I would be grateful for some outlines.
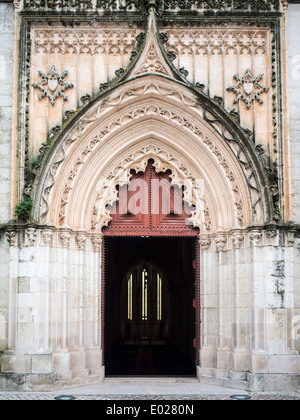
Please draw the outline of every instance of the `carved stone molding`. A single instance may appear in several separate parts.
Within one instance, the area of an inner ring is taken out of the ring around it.
[[[241,28],[239,29],[226,27],[221,29],[214,28],[188,29],[177,28],[173,29],[165,29],[169,39],[166,44],[166,48],[170,51],[174,51],[176,55],[186,54],[195,56],[199,55],[212,56],[215,54],[226,55],[232,54],[236,55],[241,54],[245,51],[252,55],[261,54],[268,55],[270,50],[268,39],[268,30],[263,28],[259,29]]]
[[[235,0],[220,1],[212,0],[165,0],[163,1],[151,0],[72,0],[54,1],[50,0],[24,0],[24,9],[29,10],[46,10],[57,11],[68,10],[91,11],[95,10],[101,12],[109,12],[127,14],[131,12],[141,12],[143,16],[149,7],[155,7],[158,13],[169,12],[175,12],[180,15],[183,11],[185,15],[195,11],[217,10],[222,11],[253,11],[257,13],[257,11],[265,12],[280,11],[280,2],[277,0],[249,0],[245,1]]]
[[[95,125],[97,121],[101,122],[104,113],[126,102],[130,103],[134,100],[147,94],[151,94],[159,99],[171,99],[181,107],[184,105],[187,109],[197,110],[199,117],[203,113],[205,119],[224,139],[239,162],[246,178],[253,209],[258,218],[262,216],[262,195],[257,175],[253,169],[253,165],[239,140],[228,132],[227,128],[219,123],[214,117],[197,105],[193,96],[188,94],[184,89],[175,90],[173,86],[168,87],[153,78],[151,82],[147,81],[143,86],[137,83],[126,88],[118,91],[106,102],[96,106],[79,121],[64,139],[53,158],[43,192],[42,215],[48,215],[50,193],[56,182],[56,174],[68,155],[77,145],[78,140],[83,137],[91,124]],[[91,138],[85,149],[79,154],[66,180],[65,188],[61,198],[59,210],[60,225],[63,226],[73,184],[88,156],[110,135],[126,125],[143,118],[153,115],[166,120],[181,127],[197,137],[207,146],[218,161],[220,166],[225,173],[230,183],[233,193],[237,219],[237,225],[241,226],[245,225],[244,217],[247,212],[244,208],[245,204],[244,197],[239,188],[237,181],[239,175],[233,172],[234,166],[229,163],[223,151],[216,145],[213,136],[204,135],[200,123],[198,125],[195,120],[186,118],[180,113],[163,106],[157,106],[153,104],[132,108],[124,115],[109,120],[109,124],[101,126],[97,135]]]
[[[225,251],[226,249],[225,250],[227,243],[227,238],[225,236],[221,235],[220,235],[215,238],[216,247],[217,252]]]
[[[38,232],[36,228],[30,228],[26,229],[26,236],[27,240],[32,247],[36,242],[37,238],[37,236]]]
[[[240,249],[243,243],[245,238],[244,235],[239,233],[236,233],[232,235],[233,245],[235,249]]]
[[[12,247],[16,246],[18,242],[18,235],[16,231],[7,231],[6,233],[6,237],[9,244]]]
[[[40,246],[44,247],[46,245],[52,248],[69,248],[72,243],[72,249],[77,249],[83,251],[88,251],[101,252],[104,236],[101,232],[89,233],[81,231],[65,230],[37,226],[29,228],[23,226],[23,228],[19,226],[18,230],[5,230],[5,236],[10,246],[18,246],[18,237],[26,239],[20,242],[20,247],[36,246]],[[275,240],[279,241],[279,231],[276,229],[271,230],[269,226],[265,226],[258,230],[250,230],[232,229],[231,231],[203,232],[199,233],[198,240],[201,253],[214,252],[230,251],[243,248],[247,249],[258,246],[263,247],[277,246]],[[286,239],[286,246],[293,247],[295,242],[296,230],[286,230],[283,227],[282,234],[284,234]],[[110,217],[108,212],[107,217]]]
[[[199,238],[200,250],[202,252],[206,252],[210,250],[211,246],[211,239],[207,238],[200,238],[202,237]]]
[[[86,247],[87,237],[85,234],[79,234],[75,236],[75,238],[78,249],[84,251]]]
[[[22,0],[13,0],[13,5],[15,10],[19,10],[21,7]]]
[[[54,232],[53,231],[49,229],[50,230],[42,230],[41,235],[42,233],[43,240],[45,245],[51,246],[52,244]]]
[[[278,231],[275,229],[268,229],[266,232],[266,236],[269,240],[274,241],[278,236]]]
[[[104,54],[114,56],[121,55],[130,57],[131,54],[136,44],[136,37],[141,33],[141,29],[125,29],[121,27],[117,32],[111,29],[105,29],[91,27],[83,28],[67,28],[59,27],[55,29],[43,28],[35,28],[33,37],[34,41],[33,47],[35,54],[42,54],[46,53],[51,54],[56,53],[63,55],[67,53],[85,55],[89,54],[91,55]]]
[[[287,244],[289,247],[293,247],[295,243],[296,230],[289,230],[291,231],[287,231],[286,236],[287,240]]]
[[[257,246],[261,245],[262,241],[263,235],[261,231],[252,231],[254,232],[250,233],[250,237],[251,243],[253,247],[257,247]]]
[[[64,249],[65,248],[69,248],[70,245],[71,235],[69,232],[63,232],[59,233],[59,235],[60,241]]]
[[[282,8],[284,12],[286,12],[288,8],[290,1],[288,0],[281,0]]]
[[[92,242],[93,248],[95,252],[100,252],[101,250],[102,245],[103,241],[103,236],[101,236],[103,235],[99,236],[96,235],[92,237]]]

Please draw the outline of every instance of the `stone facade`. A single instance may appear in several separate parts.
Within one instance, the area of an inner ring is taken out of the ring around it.
[[[294,35],[297,31],[297,24],[299,21],[299,6],[295,5],[290,5],[288,11],[287,17],[288,23],[288,48],[289,90],[290,125],[291,153],[291,167],[292,179],[293,201],[293,218],[298,224],[300,215],[298,194],[299,188],[299,170],[298,166],[299,148],[299,115],[296,110],[297,110],[299,94],[300,67],[300,49],[298,44],[294,40]]]
[[[198,379],[261,391],[299,388],[300,362],[300,264],[297,113],[298,59],[296,28],[300,7],[277,1],[260,2],[260,13],[256,1],[232,3],[232,9],[201,2],[125,2],[79,1],[72,11],[75,2],[65,1],[54,7],[52,2],[25,1],[0,2],[0,23],[6,47],[0,55],[1,117],[0,240],[0,389],[50,389],[54,386],[101,381],[105,375],[104,350],[104,253],[105,230],[112,220],[109,208],[118,200],[117,186],[131,185],[131,171],[145,172],[150,159],[157,173],[169,173],[174,186],[185,186],[183,200],[194,208],[188,224],[199,232],[196,254],[200,256],[197,275],[200,279],[196,341]],[[198,179],[204,182],[204,191],[199,192]],[[16,220],[14,209],[17,204],[19,216]],[[162,232],[149,232],[158,237]]]
[[[11,202],[11,147],[13,96],[13,61],[14,39],[14,28],[13,9],[12,4],[0,3],[0,26],[2,37],[2,46],[0,58],[0,126],[1,132],[0,157],[0,224],[5,224],[10,220]],[[1,237],[0,262],[0,287],[1,291],[0,302],[0,352],[4,351],[7,347],[8,311],[9,289],[9,250],[5,243],[3,243]]]

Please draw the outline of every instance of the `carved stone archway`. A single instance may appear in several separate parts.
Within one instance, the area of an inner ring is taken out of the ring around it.
[[[184,200],[195,208],[190,221],[200,232],[197,243],[198,264],[194,264],[198,277],[197,325],[198,375],[249,380],[249,388],[255,387],[256,374],[269,371],[274,366],[272,353],[278,344],[265,319],[273,316],[272,305],[278,307],[285,326],[293,315],[290,308],[282,309],[284,298],[282,283],[289,283],[285,275],[285,266],[291,265],[290,248],[293,244],[293,236],[286,236],[274,222],[276,200],[271,178],[266,171],[262,147],[254,144],[249,131],[243,129],[235,112],[228,114],[221,99],[207,97],[199,86],[188,83],[185,70],[174,68],[163,45],[163,38],[156,25],[154,4],[150,3],[147,32],[141,36],[128,68],[117,71],[117,78],[101,87],[100,92],[66,117],[63,128],[54,128],[40,152],[34,182],[26,185],[26,193],[31,195],[34,205],[31,225],[13,228],[7,232],[13,262],[17,253],[29,258],[18,267],[24,281],[19,290],[28,290],[27,273],[37,280],[38,297],[33,303],[38,323],[29,319],[15,334],[11,326],[10,345],[20,357],[15,364],[15,371],[22,365],[33,366],[36,373],[43,374],[46,365],[50,376],[69,381],[78,378],[86,380],[91,376],[101,380],[105,375],[102,359],[103,335],[104,280],[103,275],[103,231],[110,223],[111,217],[108,206],[117,201],[117,186],[130,185],[132,171],[145,172],[149,160],[154,161],[155,172],[170,173],[173,185],[185,185]],[[286,341],[280,343],[285,360],[293,367],[299,356],[291,355]],[[283,250],[282,243],[286,237],[287,245]],[[268,304],[261,303],[262,295]],[[198,189],[200,180],[204,189]],[[22,249],[15,253],[17,245]]]
[[[210,213],[215,215],[216,220],[211,222],[215,229],[230,230],[233,226],[246,227],[252,222],[263,223],[268,219],[269,210],[264,188],[261,186],[259,171],[255,171],[253,162],[248,152],[244,151],[240,142],[227,131],[223,136],[207,122],[207,112],[197,103],[193,92],[180,85],[160,77],[150,75],[120,87],[109,100],[97,102],[67,129],[63,136],[58,136],[54,145],[45,158],[45,162],[34,191],[35,197],[35,218],[43,223],[47,222],[77,230],[92,231],[92,223],[83,224],[83,220],[75,220],[79,213],[88,216],[89,221],[94,217],[95,203],[100,197],[105,198],[107,205],[115,196],[115,187],[120,181],[128,184],[128,174],[136,165],[142,167],[147,158],[155,158],[160,166],[165,165],[174,172],[174,181],[181,183],[187,179],[194,187],[196,180],[204,180],[206,195],[205,199]],[[217,191],[213,186],[217,178],[219,182]],[[196,198],[189,192],[190,199],[195,203]],[[80,201],[80,193],[85,199]]]
[[[96,167],[101,177],[111,179],[119,174],[127,165],[126,160],[136,160],[135,153],[139,153],[141,140],[145,138],[147,127],[149,140],[157,135],[169,146],[164,150],[172,155],[171,148],[177,148],[177,156],[185,156],[187,160],[184,171],[188,173],[191,162],[195,163],[194,179],[202,178],[208,180],[210,167],[214,167],[216,160],[223,173],[217,176],[221,184],[221,179],[230,185],[231,193],[223,191],[222,195],[232,202],[237,220],[226,223],[216,224],[215,228],[229,229],[233,226],[247,226],[252,222],[263,224],[272,219],[274,210],[267,179],[259,155],[246,131],[240,127],[235,118],[224,110],[220,101],[213,101],[186,81],[183,69],[178,71],[172,64],[164,48],[157,26],[155,16],[155,4],[150,3],[147,33],[139,42],[139,52],[126,70],[117,71],[117,79],[103,88],[103,92],[84,107],[78,110],[62,132],[54,133],[39,158],[43,163],[37,182],[34,187],[35,217],[39,222],[53,222],[61,226],[65,225],[75,229],[83,228],[89,230],[89,226],[73,226],[71,220],[67,220],[67,207],[71,207],[71,195],[75,196],[73,189],[79,174],[86,168]],[[90,177],[93,172],[91,168],[90,175],[85,175],[85,183],[95,188],[98,180]],[[59,209],[58,221],[54,214],[49,214],[51,200],[53,209]],[[104,155],[108,143],[110,148],[106,164]],[[133,151],[131,146],[133,142],[140,145]],[[90,163],[95,156],[99,156],[97,162]],[[113,162],[113,157],[123,159],[119,162]],[[124,145],[126,153],[120,153]],[[131,148],[131,157],[127,151]],[[60,196],[55,196],[58,189]],[[60,182],[65,183],[63,189]],[[215,200],[218,194],[214,194]]]

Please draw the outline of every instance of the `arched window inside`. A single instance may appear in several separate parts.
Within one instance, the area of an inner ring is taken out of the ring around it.
[[[162,321],[162,280],[161,276],[157,273],[157,321]]]
[[[128,320],[131,321],[133,320],[133,283],[133,274],[131,274],[128,281]]]
[[[143,321],[147,321],[148,319],[148,271],[145,267],[142,272],[142,319]]]
[[[143,266],[143,268],[130,274],[128,278],[128,292],[127,296],[128,318],[129,322],[134,320],[134,314],[137,314],[141,321],[149,321],[150,312],[151,313],[155,314],[156,321],[163,321],[163,279],[160,273],[152,267],[147,266]],[[134,305],[142,310],[134,311]]]

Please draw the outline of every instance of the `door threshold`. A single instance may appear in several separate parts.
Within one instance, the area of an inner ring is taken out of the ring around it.
[[[117,381],[135,382],[138,381],[157,381],[174,383],[181,382],[189,382],[193,383],[195,382],[199,382],[199,379],[195,376],[105,376],[104,381],[112,382]]]

